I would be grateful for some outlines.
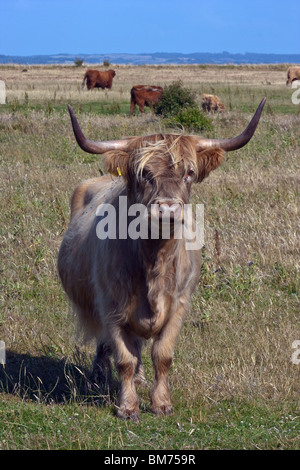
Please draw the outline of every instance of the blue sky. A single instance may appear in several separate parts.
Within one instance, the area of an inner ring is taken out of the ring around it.
[[[300,53],[300,0],[289,0],[285,2],[274,0],[96,0],[0,0],[0,54],[9,55],[23,55],[69,53],[119,53],[164,52],[217,52],[228,51],[234,53],[254,52],[263,53]]]

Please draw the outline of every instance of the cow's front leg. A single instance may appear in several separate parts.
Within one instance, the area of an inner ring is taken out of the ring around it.
[[[153,361],[155,370],[155,379],[153,388],[151,396],[151,410],[154,414],[161,415],[167,415],[172,413],[173,409],[171,401],[168,379],[169,371],[172,361],[172,357],[171,352],[165,355],[166,351],[161,355],[157,350],[152,356]],[[157,349],[154,345],[153,349]]]
[[[155,378],[151,398],[151,411],[156,414],[168,415],[172,413],[173,409],[171,401],[168,378],[169,376],[169,370],[172,363],[174,347],[176,339],[180,330],[185,312],[180,309],[167,323],[159,334],[154,340],[152,348],[152,359],[155,371]]]
[[[139,351],[134,339],[133,334],[128,331],[124,328],[120,327],[115,329],[112,333],[114,348],[115,362],[120,378],[120,389],[118,403],[117,415],[119,418],[126,419],[138,420],[139,416],[138,396],[137,396],[135,384],[135,376],[138,363]]]

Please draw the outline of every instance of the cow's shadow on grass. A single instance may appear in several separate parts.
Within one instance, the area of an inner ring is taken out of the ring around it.
[[[6,351],[6,366],[0,365],[0,393],[5,393],[17,396],[23,399],[27,399],[47,403],[55,403],[62,404],[71,402],[93,404],[103,406],[115,403],[117,386],[117,381],[113,381],[109,386],[97,384],[92,378],[90,368],[81,365],[77,365],[69,359],[59,359],[46,356],[41,356],[37,357],[26,354],[21,354],[10,351]]]

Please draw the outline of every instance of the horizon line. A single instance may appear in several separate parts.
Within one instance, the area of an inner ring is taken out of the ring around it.
[[[50,56],[65,55],[69,56],[80,55],[99,56],[106,55],[150,55],[164,54],[187,55],[205,54],[214,55],[245,55],[250,54],[265,55],[269,55],[300,56],[300,53],[282,52],[260,52],[254,51],[236,52],[226,51],[221,51],[215,52],[205,51],[183,52],[173,51],[175,52],[170,51],[136,52],[64,52],[42,53],[32,53],[22,54],[12,53],[0,54],[0,57],[23,57],[46,56]]]

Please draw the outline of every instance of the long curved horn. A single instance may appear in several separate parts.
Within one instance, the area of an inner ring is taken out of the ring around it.
[[[73,111],[72,106],[68,105],[69,112],[75,137],[79,146],[85,151],[89,153],[96,154],[101,154],[111,150],[121,150],[126,151],[128,144],[128,139],[119,140],[111,141],[100,141],[100,142],[88,140],[84,135],[81,129]]]
[[[211,139],[199,138],[198,145],[201,150],[208,147],[218,147],[222,149],[227,152],[236,150],[246,145],[252,137],[255,131],[259,121],[264,105],[266,101],[266,96],[260,103],[255,113],[247,127],[241,134],[237,136],[232,138],[220,139]]]

